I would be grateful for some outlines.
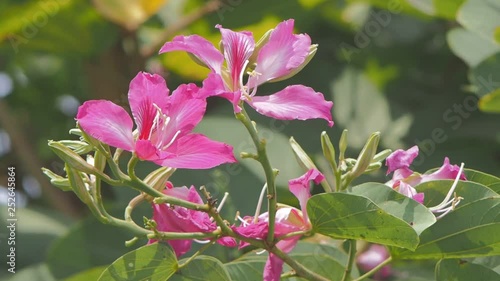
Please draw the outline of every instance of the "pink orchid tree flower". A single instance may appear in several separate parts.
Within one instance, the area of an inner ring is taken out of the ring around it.
[[[180,85],[170,96],[165,80],[160,75],[141,72],[131,81],[128,97],[137,132],[133,134],[133,122],[128,113],[121,107],[109,101],[103,100],[89,100],[79,107],[76,119],[81,129],[89,135],[111,146],[135,153],[139,159],[150,161],[162,166],[177,168],[204,169],[214,167],[224,163],[231,163],[236,162],[232,147],[224,143],[214,141],[201,134],[190,133],[201,120],[206,110],[206,100],[197,97],[200,90],[195,84]]]
[[[239,106],[240,101],[245,101],[258,112],[269,117],[282,120],[305,120],[318,118],[327,119],[329,126],[333,125],[331,110],[333,103],[325,100],[323,94],[303,85],[292,85],[274,94],[267,96],[256,96],[257,87],[261,84],[291,77],[305,66],[316,52],[317,45],[312,45],[310,37],[306,34],[293,34],[294,20],[290,19],[280,23],[270,32],[268,40],[260,47],[256,47],[255,41],[251,32],[246,31],[236,32],[219,25],[215,26],[220,30],[222,37],[221,45],[223,49],[222,53],[206,39],[198,35],[178,36],[163,46],[159,53],[175,51],[185,51],[195,56],[197,60],[209,68],[212,72],[204,82],[204,96],[221,96],[232,102],[236,113],[242,110]],[[243,79],[247,66],[250,70],[248,80],[245,86]]]
[[[387,259],[390,255],[388,251],[384,246],[376,244],[372,244],[368,249],[360,254],[356,259],[357,264],[359,268],[365,272],[367,272],[373,269]],[[372,278],[375,280],[386,280],[391,277],[392,273],[392,268],[387,264],[374,274]]]
[[[423,204],[424,200],[424,193],[417,193],[415,186],[422,183],[435,180],[441,180],[454,179],[455,181],[448,193],[444,201],[436,206],[429,209],[436,213],[444,213],[439,217],[442,217],[450,211],[460,202],[461,198],[459,197],[450,199],[459,180],[467,180],[465,175],[463,172],[463,162],[460,167],[456,165],[451,165],[448,157],[445,157],[443,165],[437,170],[430,174],[420,174],[411,170],[409,167],[413,161],[418,155],[419,151],[418,146],[414,146],[407,150],[398,149],[386,158],[386,165],[388,168],[387,174],[394,172],[392,179],[385,184],[389,186],[398,191],[398,192]]]
[[[217,226],[207,213],[178,206],[173,206],[167,203],[161,204],[157,204],[153,203],[153,219],[157,224],[157,230],[164,232],[212,232],[216,230]],[[163,190],[163,193],[170,196],[197,204],[205,204],[201,198],[193,185],[188,189],[186,186],[182,187],[175,187],[169,182],[166,189]],[[170,240],[168,241],[178,258],[190,250],[193,240],[189,239],[180,239],[178,240]],[[237,245],[235,240],[230,237],[222,237],[217,240],[217,243],[229,247],[234,247]],[[218,209],[222,207],[226,197],[224,197]],[[149,243],[153,243],[157,240],[150,240]]]
[[[312,181],[317,185],[325,178],[319,171],[312,169],[300,177],[289,181],[289,190],[298,198],[301,209],[285,206],[280,206],[276,212],[275,231],[275,235],[278,239],[282,236],[293,232],[310,230],[312,226],[309,221],[307,214],[306,205],[308,200],[311,196],[310,191],[310,182]],[[242,219],[242,224],[237,227],[233,227],[233,230],[244,237],[265,240],[269,232],[268,223],[268,213],[259,214],[262,201],[265,194],[266,186],[263,187],[255,215],[254,217],[248,216]],[[263,281],[278,281],[280,278],[284,262],[278,257],[272,253],[270,253],[265,265],[263,276]],[[301,236],[299,235],[288,237],[279,241],[276,245],[277,248],[286,253],[290,252],[298,242]],[[240,248],[248,246],[249,244],[241,241]]]

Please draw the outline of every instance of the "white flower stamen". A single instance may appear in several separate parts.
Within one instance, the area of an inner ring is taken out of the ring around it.
[[[264,198],[265,193],[267,189],[267,182],[263,187],[260,194],[258,203],[256,209],[253,222],[256,223],[258,222],[258,217],[260,214],[261,209],[263,200]]]
[[[442,218],[442,217],[450,212],[455,209],[456,205],[458,205],[463,198],[456,195],[455,190],[462,174],[464,166],[464,162],[463,164],[462,162],[458,173],[449,191],[443,201],[439,204],[433,207],[430,207],[429,210],[434,213],[444,213],[437,217],[437,219]],[[450,198],[453,196],[452,200]]]
[[[194,242],[201,244],[207,244],[211,242],[210,240],[203,240],[193,239]]]
[[[229,193],[227,191],[226,193],[225,191],[224,196],[219,205],[217,208],[217,212],[220,212],[223,207],[224,204],[228,197]]]

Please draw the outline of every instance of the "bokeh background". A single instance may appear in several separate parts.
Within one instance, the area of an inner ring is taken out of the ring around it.
[[[74,117],[79,105],[88,99],[108,99],[127,108],[128,82],[140,71],[159,73],[165,77],[171,90],[181,83],[200,83],[209,71],[194,63],[183,53],[156,54],[162,44],[178,34],[200,34],[217,45],[220,38],[216,23],[235,30],[250,30],[258,38],[282,20],[294,18],[297,32],[308,33],[319,47],[315,58],[302,72],[289,80],[259,87],[260,94],[267,94],[295,83],[311,86],[334,102],[333,115],[336,126],[329,128],[324,121],[276,121],[251,113],[261,132],[269,141],[269,149],[272,164],[279,169],[280,201],[296,204],[286,190],[287,180],[303,174],[288,144],[292,135],[328,175],[326,162],[321,156],[320,133],[325,130],[336,143],[343,129],[349,129],[349,156],[355,157],[372,131],[381,131],[381,148],[399,149],[419,145],[421,153],[414,163],[414,169],[421,172],[440,165],[446,155],[454,163],[464,162],[467,167],[500,176],[500,3],[495,0],[222,0],[42,0],[38,1],[2,0],[0,4],[0,172],[1,221],[6,222],[7,168],[16,167],[17,191],[16,276],[1,270],[1,280],[65,280],[87,280],[130,249],[123,242],[133,237],[128,232],[98,223],[72,193],[65,193],[53,187],[41,172],[41,166],[63,175],[63,165],[47,147],[47,140],[77,139],[67,133],[75,124]],[[172,179],[175,185],[206,185],[216,197],[228,192],[232,195],[223,212],[231,219],[237,210],[244,214],[252,213],[264,180],[260,167],[249,159],[236,164],[206,171],[177,171]],[[242,151],[252,151],[252,143],[246,132],[233,116],[231,106],[223,99],[211,99],[206,117],[196,130],[233,145],[237,154]],[[125,189],[107,187],[104,195],[113,214],[120,215],[134,193]],[[1,269],[6,266],[7,228],[0,227]],[[412,265],[401,265],[401,271],[421,281],[433,276],[433,272],[412,272]],[[236,257],[238,252],[214,247],[212,253],[224,262]],[[384,168],[359,180],[387,181]],[[140,222],[142,215],[150,216],[150,208],[144,205],[136,216]],[[146,175],[154,166],[141,163],[139,174]],[[74,275],[84,271],[91,275]]]

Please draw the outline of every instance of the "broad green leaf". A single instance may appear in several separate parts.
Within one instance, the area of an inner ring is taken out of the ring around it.
[[[488,40],[495,42],[494,38],[496,29],[500,24],[500,2],[496,0],[469,0],[461,6],[457,15],[457,21],[466,28],[478,34]]]
[[[254,260],[236,261],[225,264],[224,266],[231,278],[231,280],[246,281],[252,281],[262,279],[263,272],[266,261],[265,258],[261,260]]]
[[[478,34],[469,30],[462,28],[455,28],[447,33],[447,41],[450,48],[455,54],[463,60],[471,67],[475,67],[485,59],[498,52],[500,52],[500,45],[494,43],[482,37]]]
[[[456,195],[464,198],[456,208],[423,232],[420,236],[420,243],[414,252],[403,249],[392,249],[393,254],[397,257],[404,259],[456,258],[460,258],[496,255],[500,254],[500,236],[491,234],[500,232],[500,196],[483,185],[471,182],[459,182],[456,191]],[[427,182],[416,187],[417,191],[425,193],[425,205],[432,206],[439,204],[452,184],[452,180]]]
[[[500,88],[500,52],[491,56],[484,60],[478,65],[470,70],[469,77],[470,80],[475,87],[475,91],[478,96],[482,97]]]
[[[436,16],[440,16],[451,20],[455,20],[456,14],[459,8],[466,0],[433,0],[434,7]],[[414,1],[417,2],[419,1]]]
[[[321,254],[317,255],[312,254],[296,254],[292,255],[294,259],[305,267],[318,274],[330,280],[336,281],[337,280],[341,280],[345,270],[345,268],[335,260],[331,257],[326,255]],[[284,268],[284,272],[292,270],[289,266],[285,264]],[[295,278],[288,279],[291,280],[307,280],[302,278]]]
[[[482,280],[500,280],[500,275],[494,271],[484,266],[464,261],[462,260],[452,259],[450,260],[441,260],[437,263],[436,268],[436,281],[446,281],[450,280],[459,281]]]
[[[368,198],[386,212],[406,222],[413,227],[417,234],[419,234],[427,228],[436,222],[435,216],[424,206],[417,202],[395,191],[391,188],[383,184],[377,183],[366,183],[351,188],[350,193]]]
[[[494,91],[488,94],[487,94],[480,99],[478,104],[480,109],[485,112],[498,113],[500,113],[500,88],[499,88]]]
[[[406,222],[386,212],[375,204],[374,202],[365,197],[350,194],[336,193],[323,194],[317,195],[310,198],[307,205],[307,209],[314,231],[338,239],[360,239],[376,243],[406,248],[411,250],[416,248],[419,242],[418,236],[414,229]]]
[[[499,189],[498,191],[491,187],[497,187],[500,182],[500,178],[497,177],[489,174],[474,170],[470,169],[464,169],[464,172],[468,181],[470,181],[478,183],[490,188],[491,189],[498,193]]]
[[[77,273],[66,279],[63,280],[65,281],[83,281],[94,280],[98,280],[101,275],[108,267],[109,266],[100,266],[98,267],[94,267],[84,271]]]
[[[161,281],[166,280],[176,272],[178,265],[176,257],[172,249],[164,243],[153,243],[134,250],[124,255],[111,264],[101,275],[98,280],[103,281],[119,280],[126,281],[140,280]]]
[[[498,274],[500,274],[500,255],[496,255],[498,256],[483,257],[479,257],[470,259],[466,259],[471,262],[475,264],[482,265],[493,270],[494,271]]]
[[[188,264],[180,269],[170,280],[175,281],[189,281],[193,280],[214,281],[231,281],[231,278],[228,272],[225,268],[223,264],[217,259],[213,257],[209,256],[198,256]]]

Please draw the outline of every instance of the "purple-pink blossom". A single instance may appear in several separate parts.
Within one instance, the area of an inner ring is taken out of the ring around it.
[[[367,272],[373,269],[387,259],[390,255],[388,251],[384,246],[376,244],[372,244],[368,249],[360,254],[356,259],[357,264],[359,268],[365,272]],[[387,265],[383,267],[373,275],[373,280],[385,280],[389,278],[392,274],[391,266]]]
[[[121,107],[109,101],[103,100],[92,100],[86,102],[79,108],[76,119],[81,129],[89,135],[111,146],[135,153],[139,159],[151,161],[159,165],[177,168],[203,169],[210,168],[226,163],[236,162],[233,153],[233,148],[227,144],[211,140],[204,135],[191,132],[201,120],[206,110],[206,100],[198,97],[200,89],[194,84],[181,85],[170,95],[165,80],[159,75],[141,72],[131,81],[128,96],[132,114],[136,126],[136,133],[133,132],[133,122],[128,113]]]
[[[280,23],[272,30],[266,43],[256,50],[255,40],[251,32],[246,31],[236,32],[219,25],[215,26],[220,30],[222,37],[221,45],[223,49],[222,53],[206,39],[198,35],[178,36],[168,42],[160,49],[160,53],[175,51],[185,51],[193,55],[212,71],[204,82],[203,96],[221,96],[232,102],[236,113],[241,110],[239,105],[241,101],[246,102],[257,111],[263,115],[277,119],[286,120],[296,119],[301,120],[320,118],[327,120],[329,125],[333,125],[331,110],[333,103],[325,100],[323,94],[303,85],[292,85],[274,94],[267,96],[256,96],[257,87],[261,84],[287,78],[304,67],[315,52],[317,45],[312,45],[310,37],[306,34],[293,34],[294,20],[290,19]],[[247,70],[249,75],[247,83],[242,82]]]
[[[292,207],[279,207],[276,213],[275,228],[275,235],[278,239],[282,236],[293,232],[310,230],[311,226],[307,214],[306,208],[307,200],[311,197],[310,190],[310,181],[318,184],[325,178],[318,170],[312,169],[300,177],[289,181],[289,189],[298,199],[302,210]],[[242,224],[237,227],[233,227],[233,230],[244,237],[265,240],[269,231],[268,219],[269,215],[267,212],[255,217],[248,216],[242,219]],[[271,252],[264,268],[263,281],[279,281],[283,266],[283,261]],[[295,235],[279,241],[276,245],[277,248],[286,253],[290,252],[294,248],[301,236]],[[244,247],[250,244],[242,242],[239,247]]]
[[[158,231],[167,232],[212,232],[217,229],[217,225],[211,219],[207,213],[200,211],[193,210],[183,207],[170,205],[166,203],[162,204],[153,204],[153,220],[156,222]],[[167,188],[163,190],[163,193],[170,196],[197,204],[202,204],[204,203],[193,185],[189,189],[186,187],[173,187],[171,183],[167,183]],[[192,243],[192,239],[181,239],[177,240],[169,240],[168,242],[172,247],[178,257],[189,251]],[[223,246],[236,247],[236,241],[230,237],[222,237],[216,241]],[[151,244],[157,240],[150,240]]]
[[[419,184],[430,181],[435,180],[455,179],[466,180],[465,174],[461,171],[459,166],[450,164],[448,157],[445,157],[443,165],[435,172],[428,174],[420,174],[410,169],[409,167],[413,161],[418,155],[419,151],[418,146],[414,146],[407,150],[398,149],[386,158],[386,165],[388,168],[387,174],[394,172],[392,179],[388,182],[386,184],[398,191],[398,192],[419,202],[424,203],[424,193],[418,193],[414,187]]]

